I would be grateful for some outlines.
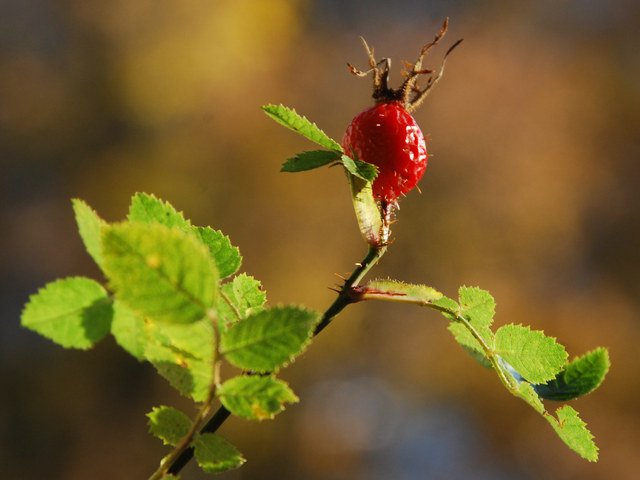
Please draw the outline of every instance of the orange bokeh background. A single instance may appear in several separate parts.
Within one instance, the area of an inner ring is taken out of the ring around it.
[[[146,365],[139,364],[106,339],[89,352],[67,351],[19,326],[20,310],[30,294],[49,281],[74,274],[101,278],[77,235],[69,199],[82,197],[107,220],[123,219],[131,194],[143,190],[169,201],[194,222],[223,230],[243,252],[243,269],[263,282],[270,304],[298,303],[323,311],[335,295],[328,289],[367,253],[354,219],[344,175],[336,168],[292,175],[277,171],[286,157],[314,146],[264,117],[259,105],[279,102],[297,109],[338,140],[352,117],[370,104],[370,80],[352,77],[344,64],[367,65],[358,35],[376,47],[377,55],[392,57],[392,81],[400,82],[401,59],[411,61],[449,15],[451,30],[427,62],[436,68],[447,46],[462,36],[466,40],[449,58],[444,78],[415,116],[429,140],[430,161],[419,189],[403,199],[389,252],[372,275],[428,284],[455,298],[458,285],[477,285],[492,292],[497,302],[496,324],[524,323],[558,338],[574,357],[598,346],[610,347],[612,368],[600,391],[572,403],[596,436],[601,461],[591,465],[564,446],[544,419],[505,391],[493,373],[478,366],[457,346],[437,313],[401,305],[362,304],[349,307],[314,343],[303,357],[283,373],[302,400],[271,422],[228,421],[220,431],[246,455],[248,464],[219,478],[235,479],[530,478],[633,479],[640,469],[639,262],[640,99],[639,8],[634,1],[490,2],[282,0],[110,0],[98,3],[73,0],[65,2],[4,2],[0,7],[0,219],[2,226],[0,357],[0,470],[5,478],[87,479],[148,478],[167,449],[148,434],[144,414],[160,403],[195,410]],[[182,478],[208,478],[191,465]]]

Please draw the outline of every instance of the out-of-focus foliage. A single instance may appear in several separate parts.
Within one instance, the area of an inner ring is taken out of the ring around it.
[[[318,122],[331,137],[339,138],[351,118],[370,104],[369,82],[349,75],[345,62],[364,67],[367,61],[357,37],[362,34],[380,57],[392,56],[392,81],[399,81],[399,60],[412,59],[448,14],[452,18],[447,40],[466,39],[448,60],[446,75],[415,116],[429,140],[430,162],[418,193],[403,199],[390,251],[372,275],[437,285],[450,296],[460,284],[481,285],[497,298],[496,324],[521,323],[573,342],[566,347],[573,356],[597,345],[609,346],[613,367],[603,388],[575,404],[598,439],[600,463],[584,463],[562,445],[528,408],[511,399],[455,345],[438,315],[425,323],[424,311],[398,305],[356,305],[340,316],[287,375],[302,402],[269,424],[225,424],[224,431],[250,460],[242,471],[247,478],[416,478],[443,474],[461,478],[483,473],[492,478],[534,478],[548,475],[545,465],[554,465],[558,478],[629,479],[639,470],[640,397],[638,244],[640,240],[639,162],[640,91],[637,26],[640,9],[632,2],[470,2],[286,0],[194,1],[111,0],[103,2],[3,2],[0,6],[0,217],[2,228],[0,353],[1,365],[0,467],[7,478],[146,478],[164,451],[147,433],[144,416],[154,404],[181,404],[154,374],[107,344],[86,353],[64,352],[18,326],[20,307],[41,284],[72,274],[99,275],[77,237],[68,199],[82,197],[110,220],[119,217],[134,191],[149,191],[167,199],[195,221],[228,233],[243,252],[246,270],[264,282],[272,304],[296,302],[321,310],[332,300],[333,273],[345,274],[364,254],[344,175],[336,168],[290,176],[278,172],[283,159],[309,146],[265,119],[259,105],[283,102]],[[38,377],[26,376],[34,364],[45,365]],[[73,368],[73,379],[59,374]],[[427,61],[438,63],[438,50]],[[394,322],[379,321],[393,313]]]

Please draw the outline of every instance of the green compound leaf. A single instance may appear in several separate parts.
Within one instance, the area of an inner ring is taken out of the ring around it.
[[[379,246],[381,243],[382,218],[380,210],[373,196],[371,183],[348,173],[347,174],[350,185],[352,200],[359,228],[364,238],[370,246]]]
[[[387,279],[385,280],[377,279],[370,282],[361,289],[363,299],[383,299],[392,301],[396,300],[403,303],[412,303],[420,305],[426,305],[430,304],[435,300],[440,299],[443,295],[431,287],[425,285],[413,284],[408,284],[400,281]]]
[[[113,320],[111,324],[111,332],[115,339],[116,343],[138,360],[145,360],[144,354],[146,346],[148,340],[145,331],[145,324],[144,320],[120,302],[116,300],[113,304]]]
[[[155,436],[163,441],[163,444],[167,445],[176,446],[183,437],[188,434],[192,423],[189,417],[183,412],[172,407],[162,406],[158,407],[154,407],[153,410],[146,415],[149,419],[148,423],[150,432]]]
[[[34,331],[66,348],[88,349],[105,336],[109,331],[113,315],[113,309],[111,301],[105,289],[98,283],[91,279],[80,277],[72,277],[51,282],[31,296],[21,315],[21,322],[23,326]]]
[[[578,412],[568,405],[565,405],[556,410],[557,419],[546,412],[544,415],[562,440],[573,450],[586,459],[592,462],[598,461],[598,449],[593,440],[593,436],[590,431],[586,428],[586,423],[579,418]]]
[[[367,182],[373,182],[378,173],[378,168],[374,165],[361,160],[355,159],[343,154],[341,157],[342,163],[349,173]]]
[[[501,327],[495,334],[495,348],[497,353],[528,381],[532,383],[542,383],[553,379],[562,368],[567,358],[567,354],[563,346],[557,343],[554,338],[545,336],[542,331],[532,331],[527,327],[512,324]]]
[[[160,224],[130,223],[126,222],[103,229],[102,241],[105,271],[118,298],[138,315],[159,321],[185,323],[196,321],[204,317],[208,309],[213,305],[217,295],[218,279],[216,268],[205,246],[192,235]]]
[[[245,375],[235,377],[227,381],[218,389],[217,393],[223,405],[233,414],[246,419],[272,419],[277,414],[284,410],[284,403],[297,403],[299,399],[284,381],[268,376]]]
[[[196,434],[192,443],[195,458],[199,466],[207,473],[218,473],[237,468],[246,462],[241,453],[229,442],[221,436],[211,433]]]
[[[582,356],[575,359],[570,363],[552,380],[544,384],[536,385],[535,389],[539,396],[546,399],[557,401],[564,401],[574,399],[587,394],[596,389],[603,381],[610,367],[610,362],[607,349],[603,348],[598,348]]]
[[[106,224],[90,206],[80,199],[73,199],[72,203],[76,221],[80,235],[87,250],[98,266],[101,266],[103,261],[101,242],[101,227]]]
[[[320,129],[313,123],[304,117],[297,114],[295,110],[281,105],[266,105],[261,107],[266,114],[278,123],[302,135],[308,139],[324,147],[342,154],[342,147],[337,142],[330,138]]]
[[[131,222],[159,223],[168,227],[176,227],[185,230],[191,226],[189,220],[186,220],[181,212],[176,211],[172,205],[157,198],[153,195],[138,192],[132,198],[127,219]]]
[[[237,272],[240,267],[242,260],[239,249],[231,245],[230,239],[221,232],[208,227],[192,227],[195,234],[208,248],[218,270],[220,280],[232,275]]]
[[[226,324],[233,323],[250,315],[261,312],[266,301],[266,293],[262,288],[261,283],[253,277],[243,273],[234,278],[232,282],[223,285],[221,289],[223,294],[218,301],[217,309],[219,317]],[[227,302],[231,302],[231,307]]]
[[[228,361],[237,367],[257,372],[272,372],[288,363],[301,353],[310,341],[314,327],[320,321],[320,315],[316,312],[293,306],[271,308],[252,315],[243,320],[231,325],[221,339],[220,346],[220,353],[225,356]]]
[[[314,151],[308,151],[296,154],[296,156],[287,160],[282,166],[280,171],[292,173],[311,170],[317,168],[330,164],[340,160],[341,156],[340,154],[332,150],[316,150]]]

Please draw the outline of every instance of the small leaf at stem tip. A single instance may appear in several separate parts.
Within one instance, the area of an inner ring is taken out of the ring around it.
[[[96,281],[82,277],[70,277],[49,283],[35,294],[31,296],[22,313],[21,318],[22,326],[32,330],[66,348],[88,349],[109,333],[113,315],[112,302],[106,290]]]
[[[299,399],[284,381],[277,379],[272,376],[243,375],[232,378],[224,383],[216,392],[223,405],[233,414],[246,419],[255,419],[259,420],[272,419],[279,413],[284,410],[285,403],[297,403]]]
[[[149,419],[148,423],[150,431],[153,435],[162,440],[165,445],[176,446],[180,440],[189,432],[191,425],[191,420],[186,414],[172,407],[161,406],[159,407],[154,407],[153,410],[146,415]]]
[[[335,162],[340,160],[341,155],[332,150],[316,150],[314,151],[309,151],[296,154],[296,156],[287,160],[282,166],[280,171],[293,173],[297,172],[306,171],[321,167]]]
[[[552,380],[545,384],[535,385],[536,392],[543,398],[555,401],[564,401],[574,399],[587,394],[596,389],[603,381],[610,367],[610,362],[607,349],[603,348],[598,348],[582,356],[575,359],[571,362]]]
[[[212,433],[203,433],[196,435],[192,443],[194,450],[194,455],[199,466],[207,473],[218,473],[237,468],[246,462],[241,453],[232,444],[222,437]]]
[[[374,165],[358,159],[353,159],[346,155],[342,155],[341,159],[344,166],[351,174],[367,182],[373,182],[378,174],[378,168]]]
[[[320,129],[315,124],[311,122],[303,116],[299,115],[295,110],[281,105],[270,105],[262,106],[263,111],[274,120],[284,126],[302,135],[306,138],[328,149],[341,153],[343,152],[341,145],[337,142],[329,137]]]

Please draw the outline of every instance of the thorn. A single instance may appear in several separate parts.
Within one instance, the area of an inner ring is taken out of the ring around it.
[[[344,281],[346,280],[346,277],[343,276],[337,273],[334,274],[339,278]]]

